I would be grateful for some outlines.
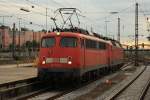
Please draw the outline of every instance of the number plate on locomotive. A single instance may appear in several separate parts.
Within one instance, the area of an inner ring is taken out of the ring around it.
[[[60,58],[60,63],[67,63],[68,61],[68,59],[66,58]]]
[[[46,63],[67,63],[68,61],[68,59],[66,58],[46,58]]]
[[[59,58],[53,58],[53,62],[59,62]]]
[[[53,62],[53,58],[46,58],[46,63],[52,63]]]

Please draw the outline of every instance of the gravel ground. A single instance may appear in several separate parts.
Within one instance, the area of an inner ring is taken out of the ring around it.
[[[35,97],[33,97],[29,99],[26,100],[45,100],[56,95],[60,93],[61,92],[56,91],[54,92],[47,92],[39,95]]]
[[[127,85],[125,84],[127,84],[139,74],[144,68],[142,67],[138,67],[135,71],[131,70],[136,68],[134,66],[133,68],[127,69],[126,70],[125,75],[129,75],[127,78],[117,84],[113,87],[109,89],[109,90],[105,92],[101,95],[100,95],[95,99],[98,100],[105,100],[103,99],[108,100],[110,100],[111,97],[117,93],[119,92],[117,91],[119,91],[123,88],[125,88],[123,87]],[[130,71],[127,71],[128,70]]]
[[[101,93],[103,93],[112,87],[116,84],[120,82],[126,78],[128,76],[126,75],[122,72],[119,73],[115,76],[109,79],[107,79],[111,82],[109,83],[108,81],[108,83],[105,81],[101,83],[88,93],[85,94],[81,96],[74,99],[75,100],[93,100],[97,98],[95,97],[99,97],[98,96],[103,94]]]
[[[106,80],[117,75],[117,73],[114,73],[114,74],[104,77],[103,78],[93,82],[92,83],[85,86],[72,92],[65,95],[55,100],[71,100],[75,99],[75,98],[83,95],[90,92],[91,90],[92,92],[92,89],[96,88],[96,85],[97,87],[100,83],[104,83],[105,81]],[[86,100],[85,98],[84,100]]]
[[[137,69],[132,66],[129,66],[129,68],[124,69],[115,73],[114,74],[103,77],[103,78],[91,83],[91,84],[88,85],[77,90],[63,96],[57,99],[58,100],[92,100],[97,99],[97,97],[103,94],[103,93],[111,88],[123,80],[127,78],[127,76],[133,75],[131,74]]]
[[[145,73],[141,73],[143,74],[132,84],[124,91],[122,91],[124,92],[115,99],[118,100],[138,100],[143,88],[146,84],[150,77],[150,66],[148,67],[147,68],[144,72]]]

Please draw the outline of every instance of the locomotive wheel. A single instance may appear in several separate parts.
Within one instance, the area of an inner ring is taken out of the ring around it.
[[[37,76],[40,81],[43,81],[45,77],[45,74],[41,72],[40,73],[39,71]]]

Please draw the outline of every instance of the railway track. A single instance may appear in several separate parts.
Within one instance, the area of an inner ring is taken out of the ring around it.
[[[149,88],[150,90],[150,77],[146,84],[143,88],[140,96],[139,95],[139,100],[144,100],[146,95],[148,91]]]
[[[39,82],[37,78],[30,78],[32,79],[21,80],[0,85],[0,100],[5,100],[9,99],[16,100],[24,100],[31,99],[31,98],[36,100],[38,100],[34,98],[38,98],[38,95],[46,93],[53,94],[52,96],[49,96],[46,98],[51,100],[61,96],[61,95],[65,95],[63,94],[70,92],[71,90],[59,92],[54,95],[54,91],[51,89],[54,87],[50,87],[52,86],[48,83],[45,83],[40,81]]]
[[[83,87],[93,82],[93,81],[97,81],[95,80],[97,79],[89,81],[88,82],[84,82],[80,85],[78,87],[75,83],[74,85],[69,87],[67,85],[66,88],[64,84],[64,88],[63,86],[64,90],[62,88],[62,90],[58,90],[54,88],[49,86],[50,87],[40,90],[38,90],[32,93],[26,94],[26,95],[15,98],[15,99],[22,100],[38,100],[42,99],[47,100],[52,100],[62,97],[60,96],[64,96],[66,94],[71,93],[71,92]],[[58,85],[59,89],[61,88],[61,86],[59,87]],[[125,65],[124,67],[128,65],[130,64]]]
[[[150,76],[149,78],[150,74],[149,75],[150,71],[150,66],[146,67],[147,66],[142,66],[144,67],[140,69],[138,73],[135,73],[137,74],[131,77],[126,80],[125,80],[117,86],[112,89],[96,100],[100,99],[101,100],[101,99],[106,100],[123,100],[121,99],[128,100],[144,100],[144,98],[150,85]]]
[[[21,80],[16,81],[2,84],[0,84],[0,90],[6,88],[15,87],[13,86],[21,85],[26,83],[30,83],[37,80],[37,79],[38,78],[34,77],[32,78]]]
[[[72,89],[73,90],[60,91],[48,90],[48,91],[41,94],[40,93],[37,95],[34,94],[33,96],[25,98],[25,99],[20,98],[19,100],[42,100],[40,99],[45,100],[54,100],[66,94],[71,92],[72,91],[74,90]]]
[[[56,99],[60,100],[58,99],[62,100],[60,99],[65,100],[72,99],[77,96],[82,95],[87,92],[83,91],[85,87],[86,88],[91,87],[96,87],[92,85],[95,84],[97,84],[101,82],[102,82],[108,78],[109,77],[113,77],[117,74],[114,73],[110,75],[109,74],[107,78],[106,77],[99,79],[99,77],[97,81],[97,79],[87,82],[86,82],[82,84],[81,85],[81,86],[73,88],[72,90],[72,88],[66,91],[60,92],[61,91],[57,92],[56,91],[48,92],[47,92],[42,95],[42,94],[36,97],[34,97],[28,100],[37,100],[41,99],[44,100],[42,99],[47,100],[56,100],[54,99],[58,100]],[[67,97],[67,95],[72,94],[70,95],[75,94],[77,93],[74,93],[81,90],[82,92],[81,91],[79,95],[74,95],[74,96],[70,98],[71,97]],[[124,68],[132,64],[133,63],[128,63],[121,68]],[[91,89],[87,90],[87,91],[91,91],[89,90]]]
[[[65,90],[61,90],[57,91],[59,90],[52,88],[54,87],[49,86],[48,87],[39,89],[39,90],[31,92],[32,93],[28,93],[24,95],[16,97],[17,98],[12,98],[16,100],[16,99],[19,100],[41,100],[39,99],[46,100],[53,100],[65,94],[71,92],[69,91],[73,91],[73,89]]]
[[[38,81],[36,77],[34,78],[33,78],[22,80],[17,81],[3,84],[0,85],[0,100],[3,100],[13,98],[29,92],[37,90],[40,88],[41,88],[41,84],[43,84],[43,82]]]
[[[117,92],[119,93],[117,93],[110,98],[110,100],[114,100],[116,98],[120,95],[121,95],[121,93],[127,89],[130,85],[134,83],[134,80],[135,82],[137,78],[138,79],[143,72],[144,72],[146,68],[144,68],[138,75],[125,86],[119,91]]]
[[[36,99],[41,98],[41,96],[45,94],[49,94],[48,96],[44,96],[45,99],[43,100],[47,99],[45,100],[53,100],[62,96],[63,95],[64,95],[81,87],[81,86],[76,86],[70,87],[69,86],[67,90],[66,87],[61,88],[61,87],[52,85],[52,84],[48,82],[42,82],[37,80],[39,79],[35,78],[30,78],[32,79],[21,80],[0,85],[0,100],[12,99],[13,100],[38,100]],[[86,84],[82,84],[82,86],[85,85]],[[87,84],[90,82],[86,83]],[[60,91],[60,87],[61,89]]]
[[[73,84],[70,85],[70,86],[63,84],[61,84],[61,86],[54,85],[56,86],[52,87],[49,85],[49,87],[41,89],[42,90],[38,90],[34,92],[32,92],[28,94],[23,95],[15,98],[13,99],[22,100],[41,100],[39,99],[46,100],[54,100],[62,96],[78,89],[82,87],[87,85],[93,81],[95,80],[90,80],[92,81],[85,82],[79,85]]]

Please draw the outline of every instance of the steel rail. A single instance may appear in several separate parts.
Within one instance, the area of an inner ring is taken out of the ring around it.
[[[6,88],[8,88],[15,87],[15,86],[27,83],[30,83],[37,80],[37,77],[33,77],[33,78],[26,79],[14,81],[2,84],[0,84],[0,90]]]
[[[48,91],[49,87],[45,87],[47,88],[42,88],[36,91],[31,92],[17,97],[16,97],[12,99],[19,100],[28,100],[26,99],[31,98],[39,95],[47,91]]]
[[[133,62],[129,62],[125,64],[119,69],[123,69],[127,67],[132,64],[133,64]]]
[[[48,92],[49,93],[55,92],[54,91],[49,89],[53,88],[49,86],[49,87],[38,89],[40,90],[34,91],[33,92],[23,95],[13,98],[13,99],[18,100],[26,100],[31,98],[31,99],[35,97]],[[46,100],[53,100],[58,98],[62,96],[75,90],[79,88],[80,88],[80,86],[78,87],[72,88],[68,90],[65,90],[61,92],[56,94],[56,95],[48,97],[47,98]]]
[[[8,84],[4,84],[4,86],[8,86],[7,88],[5,87],[4,88],[0,90],[0,100],[2,100],[16,97],[23,94],[30,93],[32,91],[39,90],[39,88],[43,88],[44,85],[40,85],[44,83],[43,82],[36,80],[32,81],[28,81],[22,80],[24,81],[18,81],[20,82],[18,83],[17,81],[17,84],[14,85],[14,84],[16,82],[12,82],[13,84],[13,85],[11,84],[12,85]],[[22,84],[18,84],[20,83],[22,83]]]
[[[146,66],[138,75],[125,86],[114,95],[113,96],[109,98],[109,100],[113,100],[119,95],[126,89],[137,79],[139,79],[137,78],[141,76],[140,75],[146,70]]]
[[[138,100],[144,100],[144,98],[147,92],[150,87],[150,77],[146,84],[143,88],[140,96]]]

